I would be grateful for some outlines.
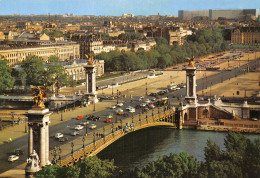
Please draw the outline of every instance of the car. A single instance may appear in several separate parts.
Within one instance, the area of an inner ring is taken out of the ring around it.
[[[117,109],[116,112],[116,114],[121,115],[124,113],[122,109]]]
[[[92,120],[94,121],[96,121],[100,120],[100,117],[96,116],[95,117],[94,116]]]
[[[153,97],[152,96],[151,101],[155,101],[156,99],[157,98]]]
[[[129,109],[130,114],[131,113],[134,113],[135,112],[135,108],[133,108]]]
[[[109,108],[112,109],[116,109],[116,105],[113,105]]]
[[[140,107],[140,105],[136,105],[135,108],[135,109],[139,109]]]
[[[134,100],[138,101],[142,101],[142,99],[141,98],[137,98]]]
[[[106,123],[110,123],[111,122],[111,118],[107,118],[103,121]]]
[[[141,102],[140,107],[144,107],[148,104],[145,103],[142,103]]]
[[[254,117],[250,120],[254,121],[258,121],[258,119]]]
[[[14,152],[16,156],[17,155],[18,156],[24,154],[24,151],[20,149],[16,149]]]
[[[145,103],[150,103],[152,101],[148,99],[147,100],[146,98]]]
[[[75,119],[80,120],[84,117],[80,115],[80,116],[75,117],[77,118]]]
[[[69,134],[73,136],[79,135],[79,131],[73,130],[75,131],[73,131]]]
[[[61,137],[60,139],[59,137],[59,142],[63,142],[68,141],[68,138],[66,137]]]
[[[81,125],[76,125],[74,129],[77,130],[82,130],[84,127]]]
[[[9,163],[10,162],[13,162],[19,159],[19,156],[15,155],[10,155],[8,158]]]
[[[64,135],[61,133],[57,133],[54,135],[56,136],[54,137],[58,139],[63,137]]]
[[[94,124],[92,124],[88,127],[91,129],[95,129],[97,126]]]
[[[85,126],[89,124],[88,120],[87,122],[80,122],[80,125]]]
[[[119,103],[115,106],[119,107],[123,106],[123,103]]]
[[[153,104],[151,104],[147,107],[150,109],[154,109],[155,107],[155,105]]]
[[[129,106],[125,109],[128,110],[129,110],[133,108],[132,106]]]

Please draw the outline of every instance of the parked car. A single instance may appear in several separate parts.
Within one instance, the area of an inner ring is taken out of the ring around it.
[[[107,118],[103,121],[106,123],[110,123],[111,122],[111,118]]]
[[[116,109],[116,105],[113,105],[109,108],[112,109]]]
[[[153,104],[151,104],[147,107],[150,109],[156,108],[155,107],[155,105]]]
[[[74,129],[77,130],[82,130],[84,127],[81,125],[76,125]]]
[[[116,112],[116,114],[121,115],[124,113],[122,109],[117,109]]]
[[[91,129],[95,129],[97,126],[94,124],[92,124],[88,127]]]
[[[254,117],[250,120],[254,121],[258,121],[258,119]]]
[[[80,122],[80,125],[85,126],[89,124],[88,120],[87,122]]]
[[[68,141],[68,138],[66,137],[61,137],[60,139],[59,137],[59,142],[63,142]]]
[[[75,131],[72,131],[70,135],[74,136],[79,135],[79,131],[73,130]]]
[[[84,117],[80,115],[80,116],[75,117],[77,118],[75,119],[80,120]]]
[[[8,158],[9,163],[10,162],[13,162],[19,159],[19,156],[15,155],[10,155]]]
[[[59,139],[60,138],[64,136],[62,133],[56,133],[55,136],[55,138]]]
[[[123,103],[119,103],[115,106],[119,107],[123,106]]]
[[[142,103],[141,102],[140,107],[144,107],[148,104],[145,103]]]
[[[129,111],[130,113],[134,113],[135,112],[135,108],[130,108]]]
[[[129,106],[125,109],[128,110],[129,110],[134,107],[131,106]]]
[[[23,155],[24,153],[24,151],[20,149],[17,149],[14,151],[15,155],[20,156],[18,155]]]

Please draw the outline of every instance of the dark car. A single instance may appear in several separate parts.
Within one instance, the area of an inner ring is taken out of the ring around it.
[[[68,138],[66,137],[61,137],[60,139],[59,137],[59,142],[63,142],[68,141]]]
[[[24,151],[20,149],[16,149],[14,152],[16,156],[17,155],[18,156],[24,154]]]

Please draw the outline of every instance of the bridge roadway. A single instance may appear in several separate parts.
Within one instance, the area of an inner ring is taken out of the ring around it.
[[[156,126],[167,126],[176,127],[175,113],[171,108],[162,112],[154,114],[153,116],[146,117],[142,119],[138,117],[129,118],[123,122],[119,122],[114,124],[114,130],[109,126],[95,130],[91,141],[89,138],[87,143],[83,145],[83,142],[81,138],[73,141],[73,146],[77,141],[77,149],[73,149],[74,153],[72,155],[72,146],[69,150],[68,145],[69,144],[61,146],[61,155],[57,148],[56,154],[54,150],[51,153],[50,160],[57,160],[57,164],[64,166],[69,166],[77,162],[85,157],[95,155],[114,142],[127,134],[144,128]],[[133,130],[126,131],[123,129],[126,124],[126,122],[131,123],[135,129]],[[100,133],[104,134],[104,137],[97,137],[96,134]],[[118,126],[121,126],[119,130]]]
[[[1,144],[0,147],[1,152],[0,153],[0,173],[4,172],[17,166],[21,164],[26,160],[27,156],[28,145],[27,144],[28,140],[28,136],[26,135],[22,137],[15,140],[11,143],[7,144]],[[197,80],[197,91],[201,91],[204,88],[217,84],[229,79],[245,73],[244,71],[247,69],[247,65],[244,65],[237,68],[233,69],[229,71],[220,71],[220,73],[207,77]],[[55,146],[59,146],[62,144],[58,142],[54,139],[55,133],[59,132],[63,133],[67,133],[69,141],[77,139],[78,137],[69,136],[68,132],[69,133],[72,125],[79,124],[74,118],[70,120],[65,122],[65,121],[60,124],[56,125],[50,127],[50,150],[53,150]],[[8,153],[18,148],[19,148],[25,151],[25,154],[21,156],[19,160],[13,163],[7,163]],[[166,95],[171,99],[173,95],[177,97],[185,96],[185,88],[175,91]],[[255,61],[255,60],[249,62],[249,67],[259,67],[260,63],[259,59]],[[106,110],[99,112],[93,114],[97,116],[103,115],[107,115],[109,112]],[[98,127],[107,127],[108,124],[101,122],[95,122]],[[91,134],[86,140],[86,144],[88,140],[93,141],[93,137]],[[80,136],[83,136],[85,131],[80,132]],[[67,150],[71,150],[71,146],[67,146]],[[82,146],[82,140],[81,143],[77,143]],[[75,141],[75,149],[77,145]],[[131,104],[134,106],[135,103]],[[120,118],[124,119],[123,117]],[[139,111],[136,112],[139,113]],[[199,69],[198,72],[199,74]]]

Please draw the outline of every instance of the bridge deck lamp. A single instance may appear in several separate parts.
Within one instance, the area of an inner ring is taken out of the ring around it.
[[[71,153],[73,158],[74,149],[73,151],[74,144],[72,140],[71,145],[71,149],[72,147]]]
[[[82,138],[83,146],[84,149],[85,145],[84,143],[85,141],[85,136],[83,136]]]

